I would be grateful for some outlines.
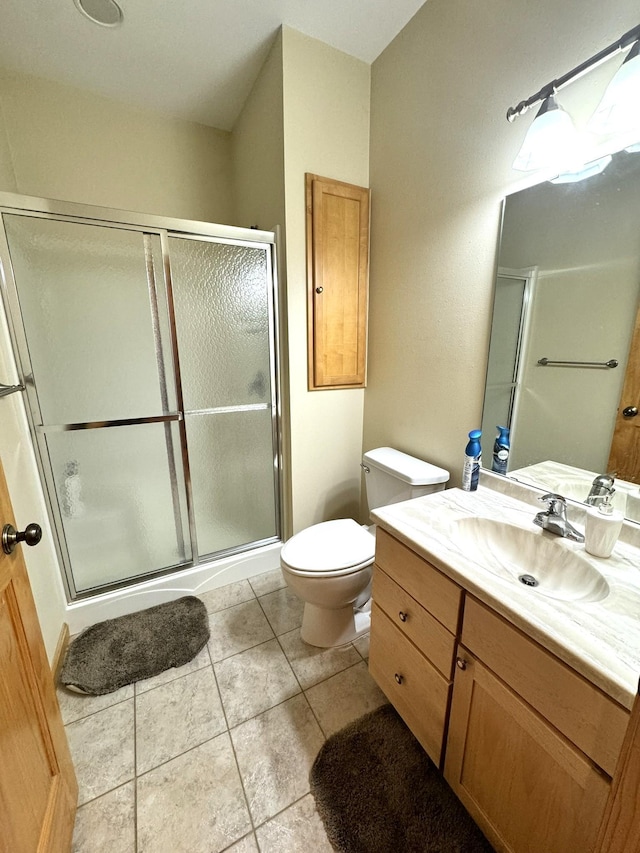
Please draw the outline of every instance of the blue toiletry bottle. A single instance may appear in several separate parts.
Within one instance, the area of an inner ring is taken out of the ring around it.
[[[498,431],[499,431],[494,443],[493,454],[492,471],[506,475],[510,448],[509,427],[497,426]]]
[[[469,441],[465,450],[465,457],[463,471],[463,479],[462,486],[464,490],[469,491],[477,490],[481,460],[481,448],[480,439],[482,434],[481,430],[472,430],[469,434]]]

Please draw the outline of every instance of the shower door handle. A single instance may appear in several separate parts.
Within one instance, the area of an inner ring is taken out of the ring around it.
[[[17,531],[11,524],[5,524],[2,531],[2,548],[5,554],[12,554],[17,543],[22,542],[29,546],[35,546],[41,541],[42,535],[42,529],[37,523],[31,523],[21,532]]]

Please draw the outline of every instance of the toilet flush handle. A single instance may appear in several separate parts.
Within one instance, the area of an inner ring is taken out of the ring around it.
[[[362,462],[360,463],[360,467],[364,470],[365,474],[369,474],[370,472],[370,468]]]

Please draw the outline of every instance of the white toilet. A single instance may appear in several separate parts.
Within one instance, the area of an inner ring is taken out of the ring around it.
[[[281,551],[281,567],[287,584],[305,603],[301,634],[302,639],[310,645],[328,648],[346,643],[367,632],[370,626],[371,586],[375,546],[375,526],[362,526],[352,519],[340,519],[314,525],[296,534],[286,542]],[[389,447],[381,447],[365,453],[363,459],[368,504],[371,509],[441,491],[449,479],[449,472]]]

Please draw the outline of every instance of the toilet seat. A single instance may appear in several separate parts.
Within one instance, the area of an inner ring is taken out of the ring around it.
[[[352,519],[340,519],[316,524],[296,534],[286,542],[281,551],[281,563],[292,572],[307,577],[333,577],[350,574],[359,571],[373,562],[375,550],[375,535]]]

